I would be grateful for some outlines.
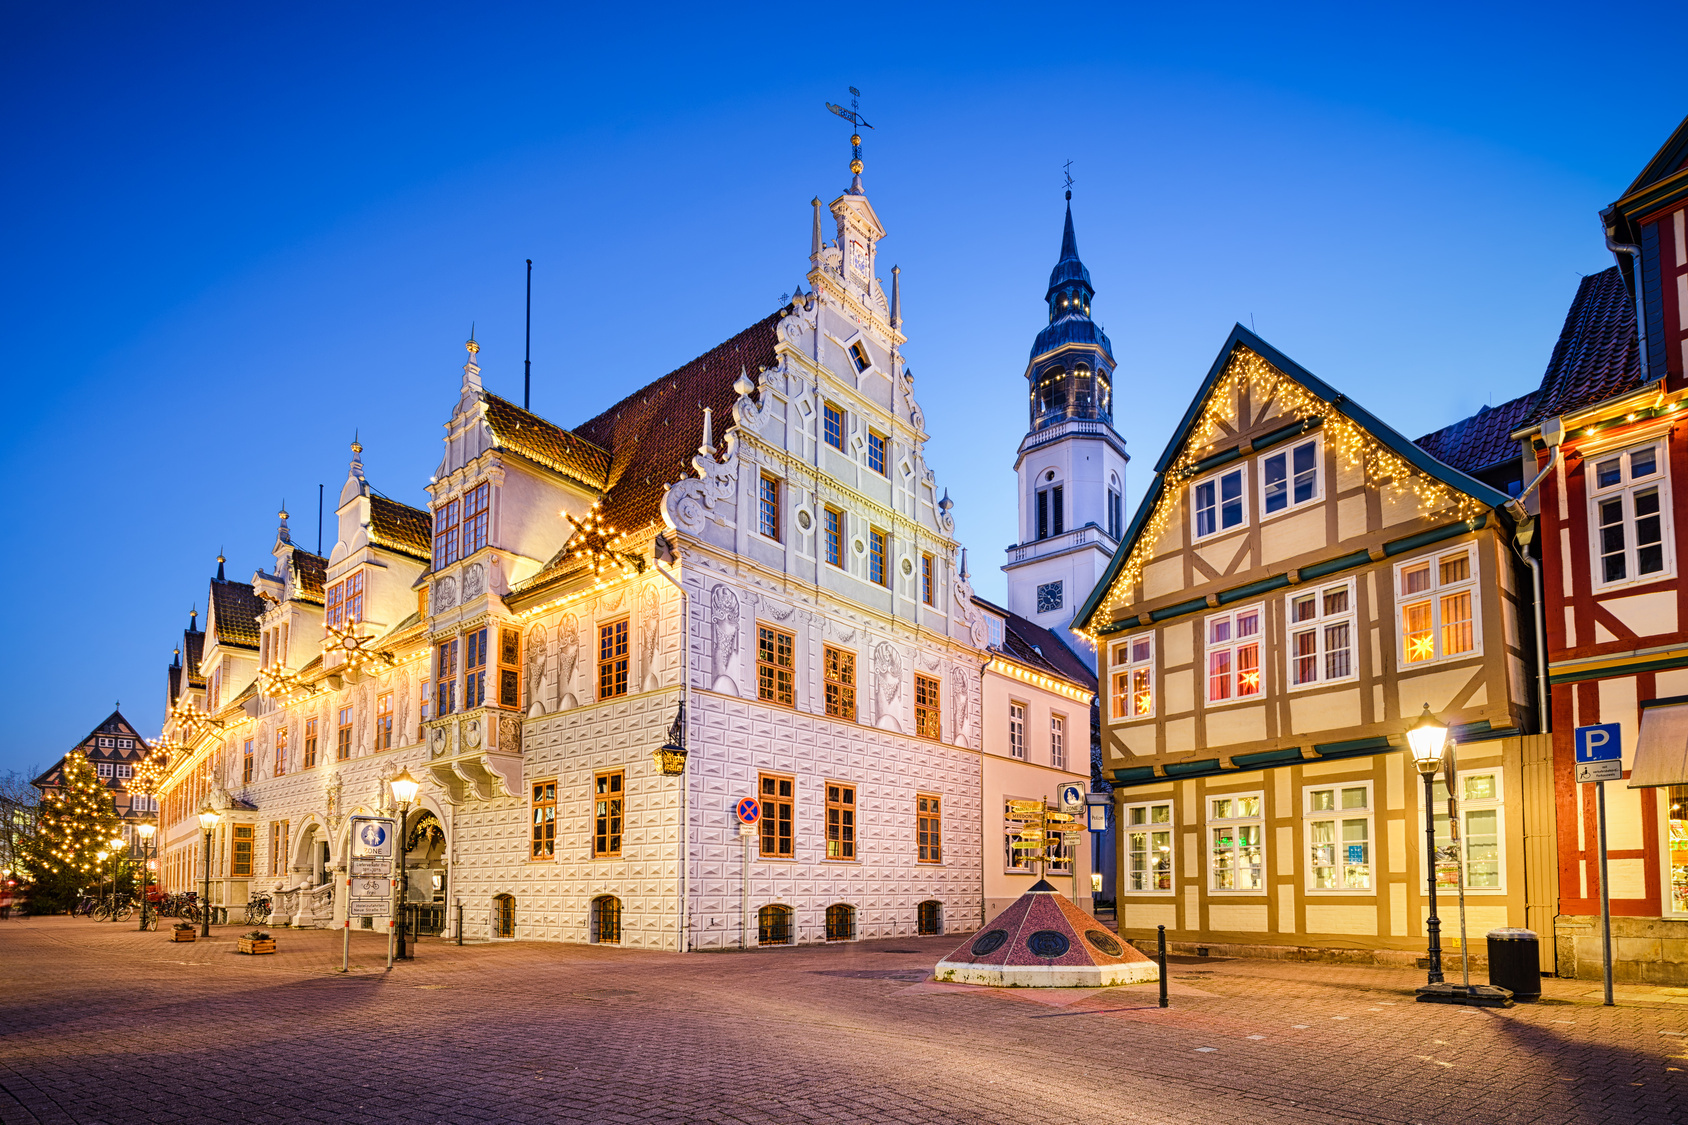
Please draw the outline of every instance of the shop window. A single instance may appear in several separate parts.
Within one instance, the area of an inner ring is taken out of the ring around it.
[[[1304,828],[1308,849],[1307,889],[1311,891],[1371,891],[1373,887],[1373,829],[1371,787],[1369,783],[1309,787],[1305,789]]]
[[[1172,806],[1170,802],[1127,805],[1123,811],[1126,861],[1126,885],[1128,893],[1171,893],[1173,889],[1173,833]]]
[[[1261,793],[1208,797],[1208,816],[1210,889],[1217,891],[1242,891],[1260,894],[1264,888],[1264,870],[1263,799]]]
[[[1434,784],[1433,810],[1437,853],[1436,882],[1439,890],[1457,891],[1462,861],[1466,891],[1475,894],[1503,894],[1505,890],[1505,854],[1504,815],[1501,771],[1497,768],[1456,773],[1459,796],[1457,807],[1461,837],[1460,859],[1456,861],[1448,852],[1453,842],[1449,833],[1446,783],[1439,778]]]
[[[1667,805],[1669,909],[1672,914],[1688,914],[1688,784],[1669,787]]]

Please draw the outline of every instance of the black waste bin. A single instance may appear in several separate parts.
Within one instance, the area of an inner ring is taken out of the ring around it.
[[[1533,930],[1518,928],[1502,928],[1489,931],[1487,935],[1487,946],[1490,984],[1510,990],[1517,1001],[1536,1001],[1540,996],[1539,937]]]

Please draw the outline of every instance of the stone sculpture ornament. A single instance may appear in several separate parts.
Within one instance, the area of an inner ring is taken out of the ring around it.
[[[550,666],[550,655],[547,648],[547,633],[543,624],[536,624],[529,629],[526,638],[524,677],[529,705],[527,712],[528,717],[536,717],[547,713],[550,706],[554,704],[554,698],[548,700],[545,695],[547,672]]]
[[[437,580],[433,586],[432,608],[434,613],[438,613],[455,606],[457,602],[456,583],[454,579],[448,576]]]
[[[659,625],[659,604],[656,590],[648,584],[640,595],[641,634],[641,660],[644,673],[644,690],[655,690],[661,686],[657,671],[657,656]]]
[[[740,690],[730,675],[736,666],[739,645],[740,615],[740,601],[734,590],[725,584],[717,584],[712,589],[709,601],[710,620],[713,634],[713,678],[712,689],[723,694],[738,695]]]
[[[893,707],[900,695],[902,675],[902,660],[896,648],[889,641],[880,641],[873,650],[872,672],[875,706],[875,727],[901,734],[901,722],[893,712]]]
[[[574,675],[579,662],[580,647],[578,618],[572,614],[565,614],[558,623],[555,677],[552,696],[556,701],[554,709],[568,709],[578,706],[578,700],[572,690]]]
[[[462,577],[462,597],[464,602],[483,593],[485,589],[485,569],[480,563],[474,563],[465,568]]]

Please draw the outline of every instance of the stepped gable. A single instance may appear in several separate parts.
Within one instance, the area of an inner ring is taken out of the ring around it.
[[[1055,889],[1047,880],[1042,879],[936,965],[935,974],[937,980],[986,985],[1029,987],[1097,987],[1159,980],[1159,966]]]

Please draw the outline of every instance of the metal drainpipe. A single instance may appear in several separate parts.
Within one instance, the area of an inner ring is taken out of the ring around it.
[[[1644,291],[1643,260],[1641,247],[1637,245],[1618,243],[1608,234],[1605,239],[1607,249],[1615,254],[1623,253],[1632,256],[1635,284],[1635,316],[1636,320],[1640,371],[1644,382],[1650,379],[1646,325]]]
[[[1527,529],[1515,536],[1514,549],[1532,570],[1534,605],[1535,643],[1538,668],[1538,734],[1548,734],[1551,714],[1545,639],[1545,613],[1543,581],[1540,563],[1528,550],[1539,526],[1539,516],[1531,518],[1523,502],[1559,463],[1565,427],[1560,417],[1543,420],[1540,429],[1550,450],[1547,464],[1510,504],[1516,514],[1524,518]]]

